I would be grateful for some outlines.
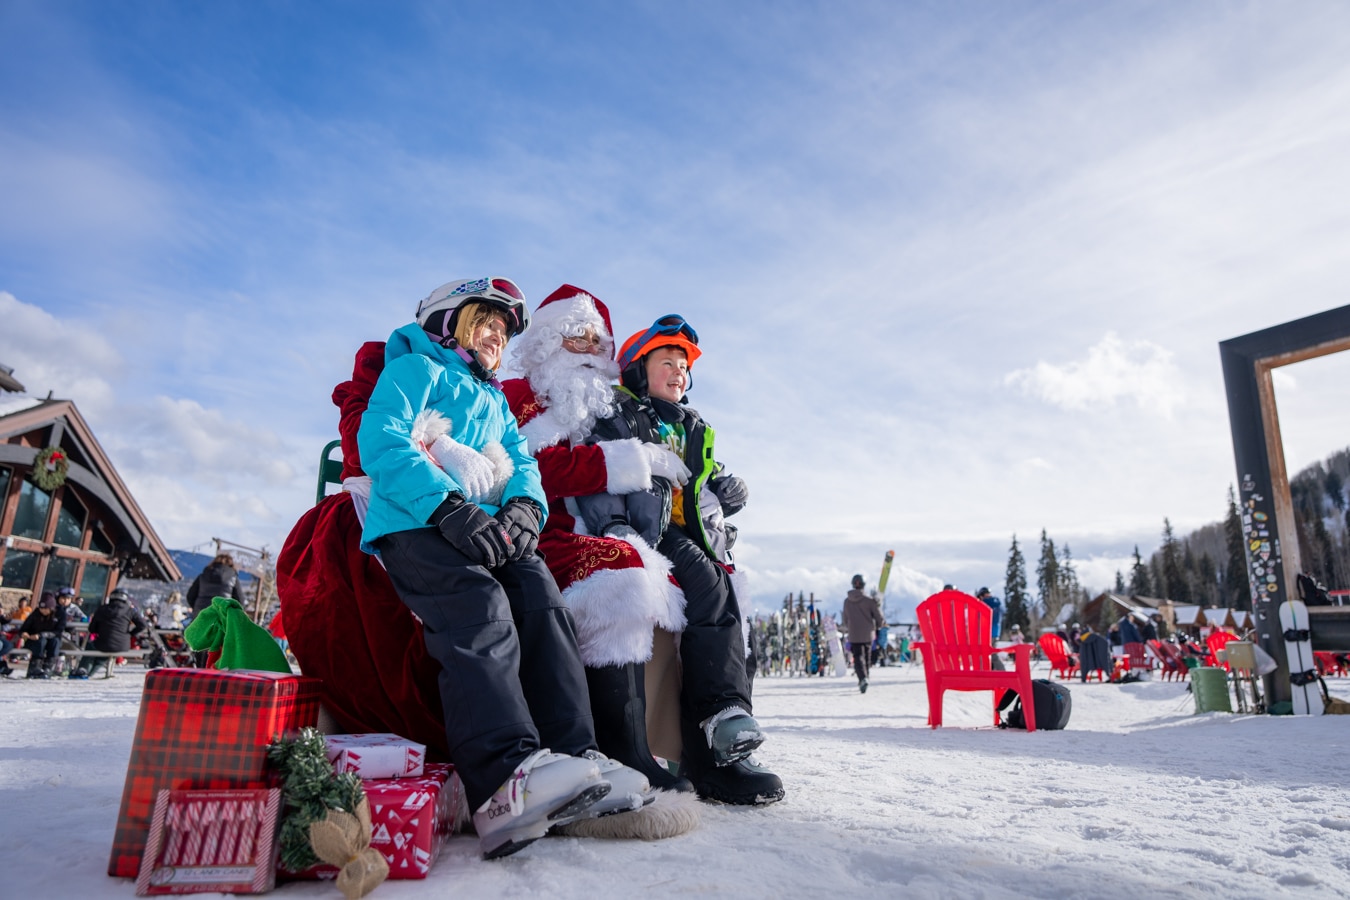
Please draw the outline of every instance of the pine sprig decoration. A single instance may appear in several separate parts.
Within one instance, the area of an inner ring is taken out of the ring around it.
[[[287,870],[297,872],[319,863],[309,841],[309,825],[325,818],[330,809],[353,814],[364,796],[359,777],[353,773],[336,774],[326,756],[324,736],[314,728],[306,727],[293,737],[278,737],[268,748],[268,758],[281,774],[284,811],[279,836],[280,861]]]

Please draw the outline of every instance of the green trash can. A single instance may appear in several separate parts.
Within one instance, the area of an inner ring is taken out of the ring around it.
[[[1197,714],[1209,712],[1232,712],[1228,689],[1227,673],[1223,668],[1201,666],[1190,671],[1190,678]]]

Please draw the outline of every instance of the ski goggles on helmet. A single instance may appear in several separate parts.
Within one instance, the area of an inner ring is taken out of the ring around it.
[[[685,350],[691,366],[701,353],[697,346],[699,340],[696,332],[681,315],[669,314],[659,318],[646,330],[630,337],[623,345],[618,360],[618,364],[621,370],[628,367],[632,362],[650,351],[662,346],[678,346]]]
[[[441,310],[457,310],[469,302],[483,302],[502,311],[506,315],[508,335],[514,338],[529,327],[530,317],[523,291],[512,280],[501,277],[484,277],[449,282],[437,288],[419,304],[416,315],[419,325],[425,326],[428,318],[434,313]]]

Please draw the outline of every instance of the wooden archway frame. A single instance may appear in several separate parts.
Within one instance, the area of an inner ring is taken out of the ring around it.
[[[1350,305],[1224,341],[1219,346],[1226,389],[1239,488],[1238,492],[1253,612],[1258,638],[1263,648],[1281,663],[1279,669],[1264,679],[1269,701],[1290,700],[1289,676],[1278,616],[1279,604],[1297,596],[1296,578],[1301,569],[1298,540],[1273,383],[1273,369],[1350,349]]]

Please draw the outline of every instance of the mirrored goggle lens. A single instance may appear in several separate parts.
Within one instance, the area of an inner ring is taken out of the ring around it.
[[[491,283],[492,287],[497,290],[516,300],[523,302],[525,299],[522,292],[512,281],[502,278],[492,278]]]
[[[667,315],[658,319],[653,327],[654,332],[659,334],[672,335],[685,333],[696,346],[699,341],[696,331],[680,315]]]

